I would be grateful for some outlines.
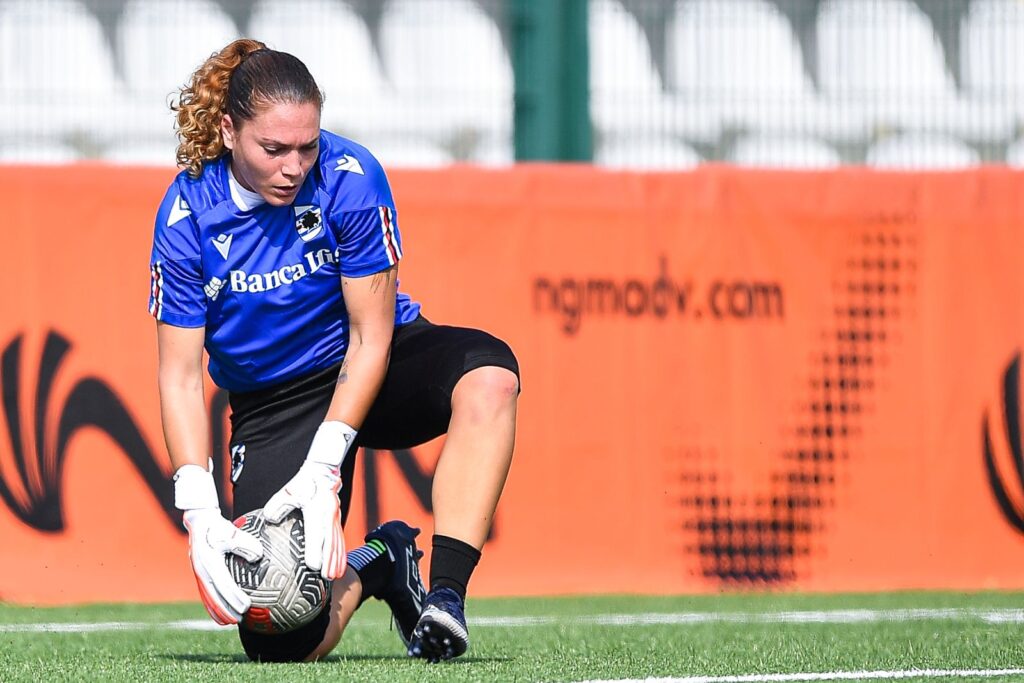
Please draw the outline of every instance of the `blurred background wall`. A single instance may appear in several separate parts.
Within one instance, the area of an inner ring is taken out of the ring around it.
[[[8,568],[0,574],[0,599],[27,602],[194,599],[180,523],[171,501],[170,463],[161,444],[152,321],[146,313],[153,212],[174,173],[175,135],[168,100],[203,60],[239,35],[253,36],[304,59],[326,93],[323,126],[365,143],[388,167],[409,249],[401,280],[434,320],[486,329],[511,343],[525,372],[515,463],[476,589],[482,594],[650,591],[699,592],[739,587],[849,590],[1021,588],[1024,559],[1024,455],[1020,379],[1024,325],[1024,174],[999,165],[1024,166],[1024,0],[0,0],[0,226],[9,256],[0,274],[0,528]],[[430,479],[440,444],[360,456],[350,540],[390,516],[430,525]],[[211,391],[212,447],[222,488],[228,489],[226,397]],[[754,172],[742,167],[815,169],[810,173]],[[108,515],[111,496],[132,515]],[[611,174],[606,169],[689,172]],[[521,160],[573,161],[569,164],[516,164]]]
[[[366,143],[388,166],[437,167],[461,161],[498,167],[527,159],[586,160],[610,168],[683,169],[714,160],[753,166],[823,168],[852,163],[889,168],[960,168],[986,163],[1024,164],[1024,3],[1020,0],[223,0],[0,0],[0,162],[54,163],[94,158],[117,164],[173,165],[175,142],[167,100],[204,58],[237,36],[252,36],[304,59],[326,94],[323,126]]]

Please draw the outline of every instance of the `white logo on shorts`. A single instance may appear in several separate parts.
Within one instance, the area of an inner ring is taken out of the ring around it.
[[[231,482],[236,483],[240,475],[244,465],[245,454],[246,448],[244,444],[237,444],[231,447]]]

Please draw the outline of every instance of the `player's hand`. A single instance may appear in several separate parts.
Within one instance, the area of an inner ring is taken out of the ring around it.
[[[226,553],[233,553],[250,562],[260,559],[263,554],[261,543],[252,535],[239,529],[221,515],[219,509],[198,509],[185,512],[184,523],[190,537],[190,557],[202,600],[210,616],[220,625],[237,624],[251,606],[251,599],[232,579],[225,560]]]
[[[303,519],[305,538],[305,562],[309,568],[320,573],[324,579],[331,580],[342,577],[346,567],[346,556],[340,516],[340,504],[338,493],[341,487],[340,467],[357,432],[342,421],[328,421],[319,427],[305,460],[296,475],[266,503],[263,509],[264,516],[270,523],[278,523],[293,510],[300,509]]]
[[[201,598],[209,614],[219,625],[237,624],[251,605],[251,599],[232,579],[225,560],[225,554],[233,553],[250,562],[260,559],[263,554],[262,544],[254,536],[237,528],[221,515],[211,472],[196,465],[184,465],[175,475],[175,505],[184,511],[184,525],[189,534],[189,554]]]

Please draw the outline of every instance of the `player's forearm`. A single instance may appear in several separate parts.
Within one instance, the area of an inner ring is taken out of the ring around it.
[[[394,332],[398,266],[394,266],[370,276],[341,278],[342,293],[349,316],[349,341],[345,359],[340,370],[334,394],[325,421],[339,421],[357,430],[361,427],[379,391],[388,367],[391,343]]]
[[[209,438],[209,418],[206,412],[202,376],[196,377],[178,376],[167,373],[160,373],[159,384],[162,422],[165,440],[174,470],[186,464],[196,464],[206,469],[210,455]]]
[[[385,339],[365,340],[353,339],[340,371],[332,401],[325,419],[342,421],[358,430],[362,425],[379,391],[387,369],[390,351],[390,337]]]

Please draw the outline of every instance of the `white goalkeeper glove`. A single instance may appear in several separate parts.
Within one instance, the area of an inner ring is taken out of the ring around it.
[[[262,557],[263,549],[259,539],[237,528],[221,514],[212,473],[198,465],[184,465],[174,474],[175,506],[184,512],[184,525],[189,533],[189,554],[202,601],[213,620],[222,625],[237,624],[251,605],[251,599],[232,579],[225,560],[225,554],[233,553],[252,563]]]
[[[341,421],[325,421],[317,430],[305,460],[298,472],[282,489],[273,495],[263,508],[264,517],[271,523],[278,523],[294,509],[301,509],[305,535],[305,562],[310,569],[320,572],[323,578],[329,580],[340,578],[344,573],[346,566],[346,555],[340,517],[340,504],[338,494],[341,487],[340,468],[357,433],[355,429]]]

